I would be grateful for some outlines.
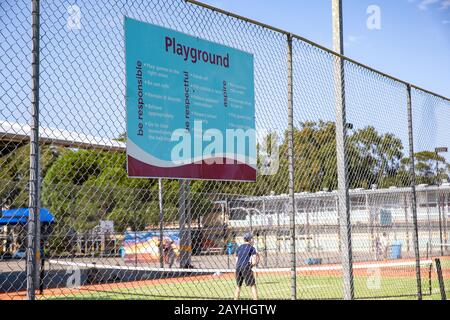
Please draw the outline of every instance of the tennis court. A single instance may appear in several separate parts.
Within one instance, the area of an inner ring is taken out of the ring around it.
[[[39,299],[86,299],[90,300],[103,299],[231,299],[235,285],[233,269],[171,269],[166,278],[121,282],[116,277],[116,282],[93,284],[69,288],[47,289]],[[355,295],[357,299],[416,299],[417,286],[414,261],[403,261],[372,263],[360,263],[354,265]],[[342,299],[342,286],[341,269],[339,265],[310,266],[297,268],[297,293],[299,299]],[[255,269],[260,299],[289,299],[290,291],[290,270],[286,268]],[[440,299],[439,285],[433,260],[421,260],[422,287],[424,299]],[[71,262],[71,267],[88,268],[95,267],[100,278],[113,269],[125,272],[146,271],[150,273],[157,272],[157,268],[133,267],[122,267],[107,265],[94,265]],[[450,259],[442,259],[441,261],[446,288],[450,287]],[[250,290],[243,289],[241,298],[250,299]],[[53,261],[54,264],[70,264],[66,262]]]

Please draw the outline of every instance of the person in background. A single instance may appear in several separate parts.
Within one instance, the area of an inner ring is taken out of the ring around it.
[[[235,290],[234,299],[237,300],[240,298],[241,288],[244,281],[246,285],[251,287],[252,298],[257,301],[258,296],[255,277],[252,268],[259,263],[259,255],[253,245],[253,235],[250,233],[246,233],[244,236],[245,243],[238,247],[236,251],[237,260],[236,263],[236,282],[237,286]]]
[[[169,244],[168,251],[168,256],[169,268],[172,268],[175,261],[176,256],[174,248],[174,241],[172,240],[171,239]]]
[[[376,260],[378,261],[383,259],[383,250],[380,238],[379,236],[376,236],[375,241],[375,248]]]
[[[382,251],[383,249],[383,259],[386,261],[388,259],[389,245],[389,240],[387,236],[386,232],[383,232],[380,240]]]
[[[173,246],[174,244],[172,239],[165,239],[163,243],[163,247],[164,261],[169,264],[169,268],[172,268],[175,261],[176,254],[175,253]]]

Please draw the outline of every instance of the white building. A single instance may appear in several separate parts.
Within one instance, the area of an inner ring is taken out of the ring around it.
[[[402,252],[413,254],[413,233],[414,229],[411,199],[411,188],[400,188],[392,187],[388,189],[358,189],[350,190],[350,198],[352,233],[352,247],[355,252],[371,254],[375,251],[376,239],[385,232],[390,244],[396,242],[402,244]],[[290,229],[289,198],[287,194],[256,197],[242,197],[227,202],[227,224],[238,235],[245,230],[251,230],[258,235],[264,234],[265,240],[261,246],[270,250],[288,251],[290,244]],[[319,255],[326,252],[339,253],[339,220],[337,206],[337,191],[329,192],[322,191],[315,193],[306,192],[295,194],[295,199],[296,248],[300,251],[315,252]],[[450,183],[445,183],[440,186],[419,185],[416,189],[417,199],[417,215],[421,255],[426,255],[431,250],[435,253],[439,252],[441,243],[448,243],[448,227],[450,199]],[[450,252],[450,247],[444,246],[444,250]]]

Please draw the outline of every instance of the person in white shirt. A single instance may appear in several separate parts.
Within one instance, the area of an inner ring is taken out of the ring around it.
[[[383,251],[383,259],[387,261],[389,249],[389,240],[387,236],[386,232],[383,232],[383,233],[380,240],[381,244],[381,247]]]

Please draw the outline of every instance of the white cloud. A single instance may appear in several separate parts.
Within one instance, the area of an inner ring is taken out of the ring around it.
[[[354,43],[359,42],[359,41],[364,39],[364,36],[358,36],[352,35],[348,35],[347,39],[349,43]]]
[[[440,1],[441,0],[422,0],[418,6],[420,10],[427,10],[428,8],[428,6],[432,5]],[[448,0],[443,0],[446,1]]]
[[[446,10],[446,9],[450,8],[450,0],[443,0],[441,4],[441,8],[442,10]]]
[[[350,35],[349,34],[348,39],[350,42],[356,42],[358,39],[358,37]]]
[[[421,0],[419,4],[418,3],[418,8],[421,10],[427,10],[430,5],[432,5],[436,4],[440,2],[440,9],[442,10],[446,10],[450,8],[450,0]],[[411,3],[415,2],[415,0],[408,0],[409,3]]]
[[[442,23],[445,24],[445,25],[450,24],[450,20],[443,20]]]
[[[365,39],[365,36],[348,35],[345,39],[344,42],[344,47],[350,47],[355,44],[361,45],[360,42]]]

